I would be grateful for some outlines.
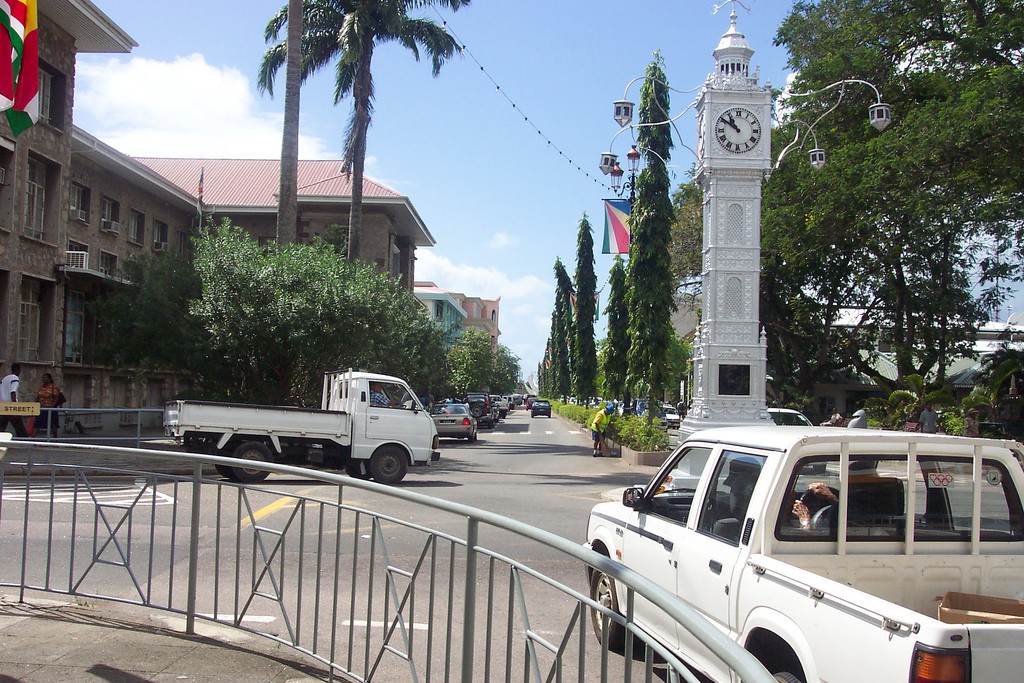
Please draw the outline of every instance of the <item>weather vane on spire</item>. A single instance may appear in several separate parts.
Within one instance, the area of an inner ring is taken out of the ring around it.
[[[713,7],[713,15],[730,3],[734,6],[733,7],[731,14],[735,16],[735,8],[737,4],[749,13],[752,11],[750,7],[741,0],[725,0],[727,1],[720,4],[715,4]]]

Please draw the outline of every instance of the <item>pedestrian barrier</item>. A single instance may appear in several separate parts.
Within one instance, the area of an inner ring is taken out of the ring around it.
[[[278,476],[254,486],[222,480],[215,471],[239,461],[218,457],[96,445],[9,441],[0,462],[0,586],[17,590],[20,600],[37,591],[134,605],[181,615],[190,634],[200,619],[230,625],[288,646],[323,664],[330,680],[371,681],[569,681],[698,680],[680,660],[632,622],[634,599],[648,599],[714,651],[744,682],[763,683],[775,680],[751,656],[678,599],[640,575],[579,544],[500,515],[398,488],[330,473],[268,463],[246,463]],[[621,615],[588,597],[587,567],[603,572],[627,591]],[[523,557],[579,566],[578,581],[558,582]],[[624,655],[609,650],[609,627],[614,622],[626,628]],[[603,614],[603,637],[598,639],[592,626],[594,613]],[[157,470],[171,459],[177,465],[175,473]]]

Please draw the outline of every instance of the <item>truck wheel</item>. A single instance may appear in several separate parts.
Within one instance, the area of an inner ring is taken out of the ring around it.
[[[225,465],[215,465],[215,468],[218,473],[225,478],[231,481],[235,481],[234,476],[233,468],[229,466]]]
[[[345,462],[344,469],[349,476],[357,479],[366,480],[370,479],[370,474],[368,468],[368,464],[366,460],[360,460],[351,458]]]
[[[393,446],[385,446],[374,452],[369,461],[369,471],[373,479],[382,484],[395,484],[401,481],[407,472],[408,464],[407,456],[400,448]]]
[[[272,462],[272,452],[265,444],[258,442],[245,442],[235,449],[233,453],[233,458],[263,462]],[[266,470],[255,468],[231,467],[232,474],[231,478],[235,481],[242,483],[255,483],[266,479],[269,474]]]
[[[602,640],[604,625],[607,620],[608,640],[608,647],[611,652],[622,653],[624,649],[626,632],[623,624],[609,618],[604,614],[595,609],[591,609],[591,619],[593,628],[598,639]],[[616,613],[621,614],[616,597],[614,580],[603,572],[594,569],[590,584],[590,598],[595,602]]]
[[[774,674],[774,679],[780,683],[803,683],[798,677],[788,672],[779,672]]]

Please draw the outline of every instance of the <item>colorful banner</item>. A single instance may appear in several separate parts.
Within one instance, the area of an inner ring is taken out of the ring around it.
[[[615,199],[604,200],[605,208],[605,230],[602,254],[628,254],[629,250],[630,236],[629,225],[630,205],[627,200]]]

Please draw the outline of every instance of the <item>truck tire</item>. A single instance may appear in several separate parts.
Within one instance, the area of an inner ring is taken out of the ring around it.
[[[368,463],[366,460],[362,460],[350,458],[345,463],[344,468],[346,472],[350,477],[363,480],[369,480],[371,475],[369,474]]]
[[[401,481],[407,473],[408,463],[407,455],[401,448],[394,446],[384,446],[375,451],[369,461],[369,472],[374,480],[383,484],[395,484]]]
[[[233,451],[232,457],[240,459],[262,462],[273,462],[271,449],[261,442],[251,441],[243,443]],[[230,478],[240,483],[257,483],[267,478],[269,473],[263,469],[238,467],[230,467],[231,474]]]
[[[788,672],[778,672],[774,674],[774,679],[780,683],[803,683],[800,678]]]
[[[603,639],[603,628],[607,619],[608,641],[608,647],[609,651],[621,654],[624,650],[626,630],[624,625],[607,617],[596,609],[591,609],[591,622],[598,640]],[[595,569],[592,574],[590,584],[590,598],[595,602],[616,613],[621,614],[616,597],[614,580],[606,574]]]

